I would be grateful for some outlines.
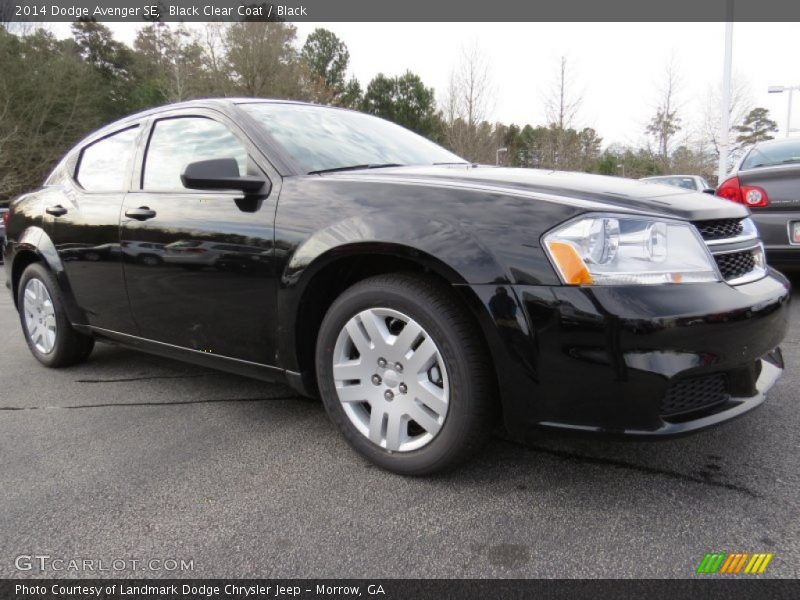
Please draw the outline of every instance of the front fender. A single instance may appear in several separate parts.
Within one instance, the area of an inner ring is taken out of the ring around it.
[[[286,262],[281,275],[281,288],[278,297],[278,320],[279,338],[286,340],[279,353],[285,367],[293,371],[305,364],[297,339],[306,337],[298,331],[304,327],[311,327],[308,314],[299,307],[326,302],[321,296],[327,296],[326,285],[331,272],[325,270],[336,263],[356,257],[371,257],[382,256],[389,260],[400,259],[420,266],[463,290],[471,280],[502,285],[508,282],[508,275],[493,255],[473,236],[453,223],[437,218],[424,220],[406,211],[401,217],[374,211],[340,220],[315,232],[298,245]],[[313,308],[314,319],[322,319]],[[307,383],[304,388],[313,389],[313,383]]]
[[[282,275],[283,287],[302,290],[317,272],[339,257],[365,252],[367,247],[371,253],[400,254],[407,258],[414,258],[430,267],[452,283],[509,283],[508,273],[489,250],[482,245],[474,236],[457,225],[445,220],[414,217],[410,215],[387,214],[382,212],[372,212],[342,220],[316,232],[297,247],[287,264]]]

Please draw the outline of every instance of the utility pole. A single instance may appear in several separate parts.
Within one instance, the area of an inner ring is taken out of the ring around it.
[[[721,137],[718,172],[718,184],[723,181],[727,173],[728,168],[730,127],[730,104],[731,92],[732,58],[733,14],[733,0],[727,0],[726,7],[725,49],[724,60],[722,88],[722,112]]]

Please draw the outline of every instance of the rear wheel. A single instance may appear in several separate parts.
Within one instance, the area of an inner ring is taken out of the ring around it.
[[[471,318],[460,306],[447,286],[435,280],[413,275],[394,274],[372,277],[349,288],[333,304],[322,322],[317,347],[318,384],[327,412],[356,450],[381,467],[403,474],[420,475],[442,470],[459,463],[484,442],[493,426],[492,380],[481,338]]]
[[[40,264],[34,263],[26,268],[21,277],[18,290],[18,307],[22,329],[31,352],[41,363],[49,367],[61,367],[83,362],[90,354],[94,345],[94,339],[79,333],[72,328],[64,309],[61,293],[51,273]]]

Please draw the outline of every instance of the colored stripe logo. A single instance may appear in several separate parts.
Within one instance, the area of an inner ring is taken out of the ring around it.
[[[706,553],[695,573],[704,574],[763,574],[774,555],[773,553],[749,553],[745,552],[735,553]]]

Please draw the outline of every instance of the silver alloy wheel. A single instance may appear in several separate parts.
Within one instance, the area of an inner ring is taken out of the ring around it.
[[[413,319],[395,310],[384,308],[372,308],[359,313],[348,321],[338,335],[333,354],[333,376],[338,397],[347,416],[360,433],[384,449],[395,452],[406,452],[418,449],[431,442],[443,426],[449,406],[449,387],[447,371],[442,356],[432,337]]]
[[[27,283],[24,290],[23,309],[27,332],[31,342],[38,351],[43,354],[48,354],[54,349],[57,333],[55,313],[53,303],[49,293],[43,282],[36,278],[32,278]]]

